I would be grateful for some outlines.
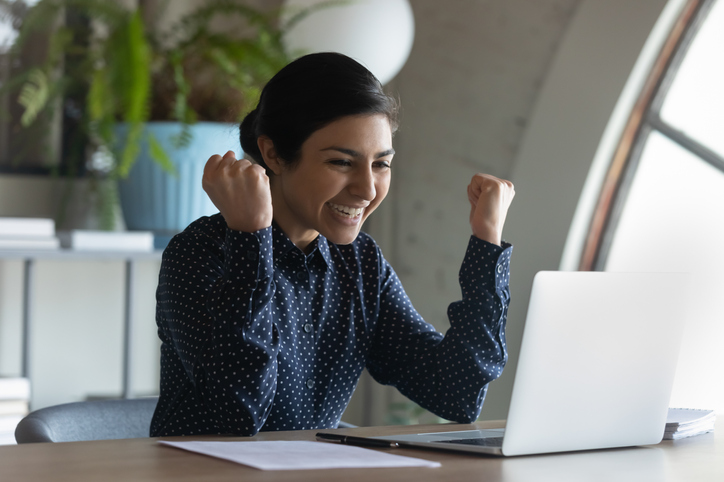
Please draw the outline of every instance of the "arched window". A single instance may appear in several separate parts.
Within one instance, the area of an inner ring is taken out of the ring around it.
[[[610,168],[594,213],[579,268],[583,270],[628,271],[667,271],[690,272],[693,292],[681,296],[690,296],[690,311],[671,405],[724,410],[724,351],[720,349],[724,339],[724,0],[690,0],[666,43],[630,119]]]

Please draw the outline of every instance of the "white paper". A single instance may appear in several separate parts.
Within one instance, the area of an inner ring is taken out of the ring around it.
[[[227,460],[263,470],[292,470],[342,468],[441,467],[440,463],[426,460],[396,455],[349,445],[309,441],[266,441],[232,442],[180,442],[158,441],[161,444]]]

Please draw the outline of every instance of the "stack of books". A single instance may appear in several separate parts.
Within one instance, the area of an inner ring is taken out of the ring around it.
[[[58,249],[59,245],[59,241],[55,234],[55,223],[53,219],[39,218],[7,217],[0,217],[0,250],[5,249],[23,249],[27,250],[46,249]]]
[[[152,232],[148,231],[108,231],[86,230],[72,230],[68,231],[60,231],[58,234],[62,248],[80,251],[122,251],[149,252],[154,250],[154,236]]]
[[[28,412],[30,396],[30,381],[26,378],[4,378],[0,377],[0,445],[4,445],[15,444],[15,429],[20,421]]]
[[[716,417],[713,410],[692,409],[670,408],[668,414],[666,426],[664,434],[664,439],[674,440],[706,433],[713,431]]]

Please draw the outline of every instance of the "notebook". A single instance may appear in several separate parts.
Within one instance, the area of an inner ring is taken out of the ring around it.
[[[682,273],[544,272],[539,272],[534,279],[509,410],[505,429],[383,436],[375,438],[396,442],[401,446],[430,448],[507,456],[572,451],[655,444],[662,440],[684,324],[687,304],[688,276]]]

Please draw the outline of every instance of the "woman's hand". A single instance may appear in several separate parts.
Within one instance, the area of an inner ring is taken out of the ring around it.
[[[474,236],[497,245],[501,244],[503,228],[509,207],[515,194],[514,186],[511,182],[497,178],[493,176],[479,173],[474,175],[468,187],[468,197],[471,205],[470,222]]]
[[[215,206],[219,209],[229,228],[240,231],[251,233],[271,226],[273,214],[271,194],[269,180],[264,168],[245,159],[237,160],[233,151],[228,151],[224,156],[214,155],[206,163],[202,180],[202,186]]]

